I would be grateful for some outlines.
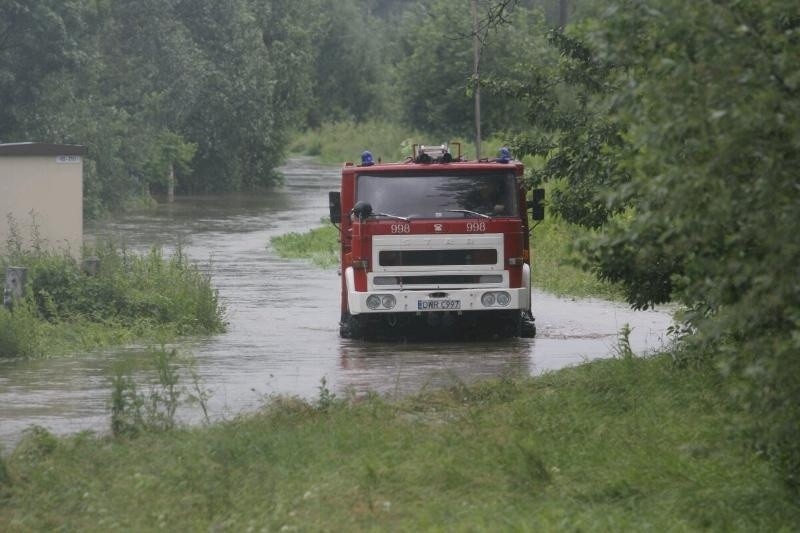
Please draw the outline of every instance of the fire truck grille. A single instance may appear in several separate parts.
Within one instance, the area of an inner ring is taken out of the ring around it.
[[[443,250],[385,250],[379,252],[379,265],[384,267],[439,266],[470,265],[496,265],[498,256],[496,249],[447,249]],[[459,281],[458,283],[467,283]]]
[[[448,285],[459,285],[494,284],[501,283],[503,279],[502,275],[408,275],[404,276],[375,276],[373,280],[374,285],[379,286],[392,286],[415,285],[433,286]]]

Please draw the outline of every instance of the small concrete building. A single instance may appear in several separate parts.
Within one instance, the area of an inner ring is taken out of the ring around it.
[[[81,254],[83,231],[83,159],[86,150],[84,146],[37,143],[0,143],[0,255],[7,253],[6,244],[11,232],[11,223],[15,224],[26,248],[33,244],[33,236],[37,231],[42,248],[60,251],[68,251],[77,258]]]

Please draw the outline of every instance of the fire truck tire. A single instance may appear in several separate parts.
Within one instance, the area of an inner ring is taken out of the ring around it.
[[[525,338],[534,338],[536,335],[536,327],[534,319],[532,315],[528,313],[523,313],[521,319],[520,337]]]
[[[359,317],[351,315],[349,312],[343,312],[340,324],[340,337],[345,338],[358,339],[364,337],[364,328],[362,322]]]

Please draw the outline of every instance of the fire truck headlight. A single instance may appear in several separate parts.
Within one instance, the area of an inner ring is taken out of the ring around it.
[[[505,292],[497,292],[496,295],[496,300],[497,304],[501,306],[505,306],[509,305],[511,298],[509,293]]]
[[[381,300],[380,296],[374,294],[367,297],[366,303],[369,308],[374,310],[381,306]]]
[[[491,292],[488,292],[483,294],[481,298],[481,302],[484,307],[490,307],[494,305],[496,300],[495,298],[495,294]]]
[[[387,309],[391,309],[395,307],[396,301],[395,297],[392,295],[384,295],[381,299],[381,300],[382,305]]]

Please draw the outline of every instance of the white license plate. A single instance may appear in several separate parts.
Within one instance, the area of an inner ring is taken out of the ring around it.
[[[418,301],[418,310],[425,310],[429,311],[442,310],[458,310],[461,308],[461,304],[460,300],[441,299],[439,300],[422,300]]]

